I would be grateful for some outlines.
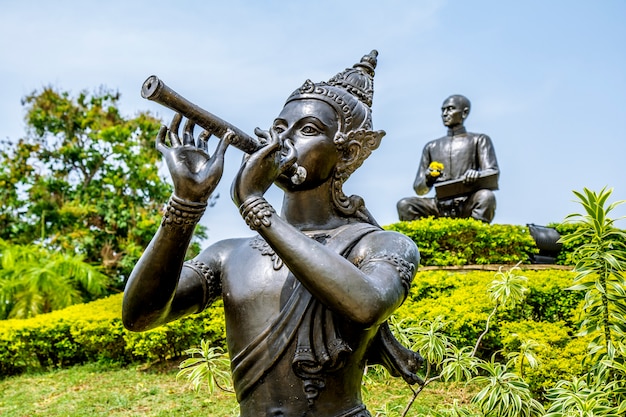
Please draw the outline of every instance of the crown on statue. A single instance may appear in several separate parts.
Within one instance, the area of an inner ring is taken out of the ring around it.
[[[340,131],[344,133],[361,129],[371,130],[372,126],[371,117],[371,107],[373,99],[374,79],[378,53],[375,49],[363,57],[360,62],[334,76],[327,82],[314,83],[310,80],[306,80],[304,84],[290,95],[286,102],[305,99],[315,99],[324,101],[332,106],[340,117]]]

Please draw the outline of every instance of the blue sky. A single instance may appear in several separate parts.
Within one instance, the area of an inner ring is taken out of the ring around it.
[[[446,133],[439,116],[441,102],[451,94],[465,94],[472,102],[472,111],[466,123],[468,130],[489,134],[495,146],[501,172],[494,223],[521,224],[559,222],[569,213],[581,211],[571,190],[614,188],[612,201],[626,198],[626,23],[626,2],[622,0],[434,1],[186,1],[0,1],[0,138],[16,139],[24,135],[22,96],[49,84],[75,93],[104,86],[120,91],[122,112],[130,116],[147,109],[169,122],[172,112],[140,97],[141,83],[154,73],[188,99],[252,134],[254,127],[268,128],[289,94],[305,80],[323,81],[356,62],[373,48],[379,51],[373,110],[374,128],[388,132],[381,145],[345,185],[346,194],[360,194],[381,225],[397,221],[395,206],[398,199],[413,194],[412,185],[423,144]],[[243,154],[234,148],[229,149],[218,202],[202,219],[209,228],[210,242],[227,237],[250,235],[229,196],[229,188]],[[280,208],[280,193],[273,189],[267,197]],[[626,215],[624,206],[614,215]]]

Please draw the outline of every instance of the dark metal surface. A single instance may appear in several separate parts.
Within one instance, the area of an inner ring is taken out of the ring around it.
[[[352,67],[344,70],[326,82],[306,82],[292,94],[269,130],[256,129],[257,139],[251,139],[223,121],[182,98],[153,77],[146,82],[144,93],[179,112],[168,128],[161,128],[156,143],[167,164],[175,189],[159,229],[135,267],[124,291],[123,324],[132,331],[144,331],[202,310],[219,297],[224,301],[228,347],[241,417],[273,416],[346,417],[368,416],[360,392],[365,364],[380,363],[410,383],[419,383],[420,355],[401,346],[389,330],[386,321],[407,295],[419,261],[419,253],[413,241],[399,233],[381,230],[368,211],[361,197],[344,195],[343,184],[379,144],[385,132],[372,130],[371,108],[377,52],[373,51]],[[258,142],[262,147],[239,145],[248,155],[231,185],[231,196],[243,219],[258,234],[252,238],[230,239],[212,244],[191,261],[183,261],[194,229],[222,175],[225,150],[235,136],[247,143]],[[285,192],[280,214],[262,197],[273,183]],[[179,137],[182,115],[208,130],[193,138],[193,123],[187,123]],[[209,132],[221,138],[213,155],[207,153]]]
[[[486,222],[491,222],[495,214],[496,203],[494,191],[498,188],[499,169],[492,140],[487,135],[467,132],[463,124],[470,113],[470,102],[465,96],[454,95],[447,98],[442,104],[441,115],[443,123],[448,129],[447,135],[429,142],[424,147],[413,187],[418,197],[427,194],[433,186],[448,185],[445,193],[437,191],[437,198],[407,197],[397,202],[397,210],[400,221],[408,221],[430,216],[439,217],[471,217]],[[433,169],[432,163],[443,164],[443,169]]]

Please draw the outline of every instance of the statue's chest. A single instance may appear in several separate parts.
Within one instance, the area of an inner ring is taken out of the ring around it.
[[[223,282],[223,296],[226,309],[230,306],[239,310],[239,314],[246,313],[257,317],[273,315],[280,310],[292,292],[295,285],[295,280],[287,268],[266,242],[260,238],[256,238],[245,244],[234,253],[228,268],[224,271]],[[246,312],[241,311],[243,308]]]

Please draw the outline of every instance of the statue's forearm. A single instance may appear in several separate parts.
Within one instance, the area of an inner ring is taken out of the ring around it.
[[[414,183],[414,189],[417,195],[424,195],[428,193],[430,191],[431,187],[427,185],[425,181],[423,180],[419,180]]]
[[[123,313],[123,320],[126,327],[135,330],[143,330],[157,326],[168,321],[169,310],[176,291],[184,258],[196,225],[203,213],[206,205],[186,202],[172,197],[167,207],[160,227],[137,263],[130,276],[124,292]]]
[[[305,235],[288,227],[280,221],[276,221],[264,234],[265,238],[271,242],[276,252],[301,283],[321,302],[330,308],[353,321],[367,326],[375,324],[383,315],[384,308],[380,292],[369,278],[354,265],[343,257]]]
[[[242,213],[247,222],[267,241],[293,274],[318,300],[334,311],[363,326],[370,326],[382,320],[398,303],[402,296],[402,291],[399,287],[377,285],[375,277],[364,273],[348,260],[330,248],[312,239],[276,215],[264,199],[259,199],[255,209]],[[391,265],[386,265],[392,273],[396,272]]]
[[[417,195],[424,195],[428,193],[431,189],[434,183],[434,179],[430,185],[426,178],[428,177],[420,172],[419,171],[414,182],[413,187]]]

